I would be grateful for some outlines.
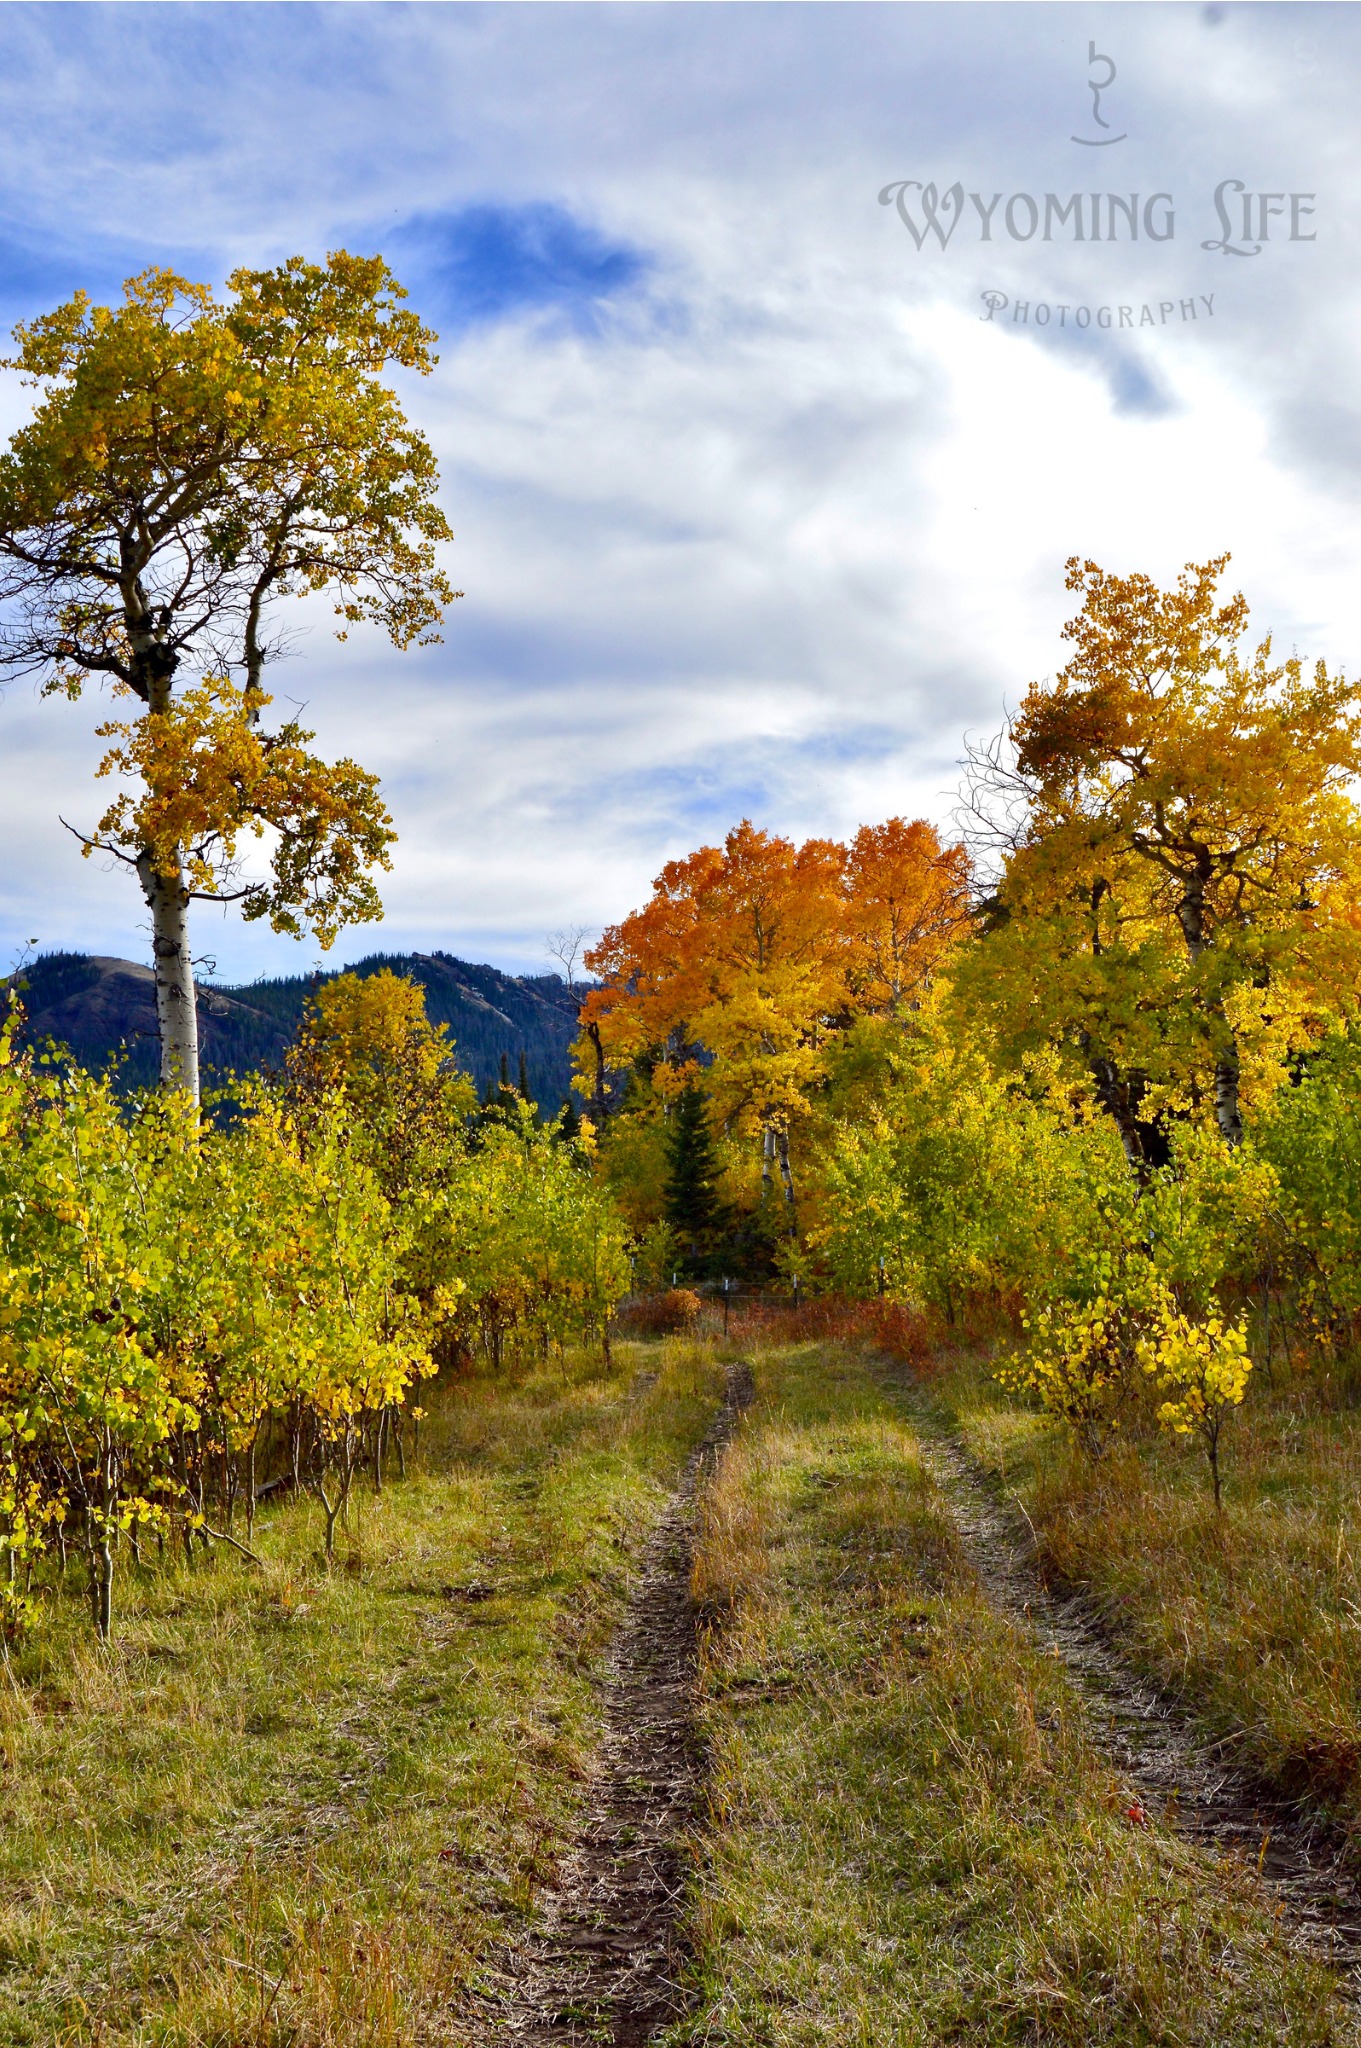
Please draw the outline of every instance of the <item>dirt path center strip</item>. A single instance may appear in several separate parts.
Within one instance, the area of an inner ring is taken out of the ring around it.
[[[544,1925],[505,1966],[505,1993],[496,2002],[492,2038],[538,2044],[610,2041],[614,2048],[637,2048],[680,2011],[675,1926],[685,1876],[683,1846],[694,1815],[703,1766],[695,1734],[696,1620],[690,1591],[696,1494],[754,1394],[751,1370],[742,1363],[728,1368],[725,1403],[693,1455],[648,1543],[628,1614],[610,1655],[603,1736],[582,1831],[545,1903]]]

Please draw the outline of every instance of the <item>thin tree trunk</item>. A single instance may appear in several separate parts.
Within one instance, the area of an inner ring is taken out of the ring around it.
[[[1143,1175],[1147,1172],[1147,1162],[1128,1083],[1123,1080],[1113,1062],[1104,1056],[1092,1059],[1091,1068],[1099,1101],[1115,1122],[1128,1163]]]
[[[1215,1069],[1215,1109],[1218,1126],[1227,1145],[1233,1148],[1240,1144],[1243,1136],[1239,1096],[1240,1068],[1236,1050],[1220,1060]]]
[[[592,1022],[585,1027],[593,1049],[595,1070],[591,1103],[591,1113],[597,1129],[602,1128],[608,1113],[608,1102],[606,1088],[606,1062],[598,1023]]]
[[[197,1104],[200,1096],[196,1000],[187,927],[188,895],[181,873],[166,877],[156,871],[149,850],[138,855],[137,871],[152,918],[156,1002],[160,1037],[160,1082],[163,1089],[185,1093]]]
[[[100,1538],[97,1557],[97,1577],[94,1592],[95,1624],[101,1642],[109,1642],[111,1631],[113,1571],[112,1530],[115,1508],[116,1483],[113,1467],[113,1452],[106,1447],[102,1461],[101,1481],[102,1511],[100,1518]]]
[[[326,1459],[324,1442],[318,1445],[319,1460],[318,1493],[325,1515],[325,1559],[328,1571],[334,1564],[335,1528],[338,1517],[348,1529],[348,1507],[359,1448],[359,1440],[352,1418],[347,1417],[342,1442],[342,1453],[338,1468],[338,1486],[334,1503],[327,1495],[325,1483]]]
[[[789,1142],[787,1130],[781,1129],[776,1134],[776,1149],[783,1190],[790,1220],[791,1234],[793,1230],[795,1199],[794,1183],[789,1153]]]
[[[763,1207],[773,1191],[773,1164],[775,1153],[775,1134],[773,1128],[768,1127],[763,1131],[762,1148],[762,1178],[761,1199]]]
[[[1228,1043],[1228,1050],[1217,1060],[1215,1070],[1215,1111],[1217,1124],[1227,1145],[1234,1148],[1242,1141],[1242,1127],[1239,1101],[1240,1067],[1237,1042],[1219,1001],[1210,1005],[1210,1013],[1222,1028]],[[1201,850],[1195,876],[1188,879],[1185,893],[1177,907],[1177,914],[1193,966],[1197,964],[1206,949],[1205,910],[1205,891],[1210,879],[1209,855]]]

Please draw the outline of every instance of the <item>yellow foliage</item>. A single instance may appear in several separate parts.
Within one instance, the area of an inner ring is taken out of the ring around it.
[[[428,374],[434,337],[400,303],[406,295],[381,260],[334,252],[323,266],[296,257],[273,269],[234,271],[227,300],[163,267],[128,280],[119,308],[92,307],[85,293],[15,330],[17,352],[6,363],[40,391],[34,410],[0,459],[0,600],[8,605],[3,666],[75,698],[92,676],[144,708],[100,729],[111,745],[98,773],[129,778],[86,841],[135,869],[152,914],[164,1081],[197,1092],[185,909],[195,896],[231,900],[294,937],[309,927],[326,949],[343,923],[381,915],[370,870],[386,867],[393,833],[374,778],[347,759],[329,765],[306,750],[311,736],[295,720],[263,733],[264,669],[279,650],[266,625],[276,600],[329,591],[341,626],[371,622],[400,647],[430,642],[453,592],[435,557],[450,531],[438,505],[434,454],[379,377],[389,364]],[[241,883],[235,865],[243,837],[270,841],[270,879]]]
[[[1253,1366],[1242,1321],[1230,1323],[1216,1313],[1197,1323],[1165,1304],[1156,1331],[1139,1344],[1140,1363],[1162,1392],[1176,1391],[1158,1406],[1159,1426],[1178,1434],[1198,1434],[1204,1443],[1211,1466],[1216,1506],[1221,1500],[1218,1448],[1222,1423],[1229,1410],[1242,1404]]]
[[[1228,557],[1188,567],[1174,588],[1161,590],[1145,575],[1111,576],[1091,562],[1070,561],[1067,585],[1085,599],[1065,633],[1077,652],[1052,684],[1033,685],[1007,735],[978,761],[977,807],[1002,798],[1011,842],[983,943],[962,966],[961,997],[990,1014],[1002,1044],[1017,1053],[1047,1043],[1088,1076],[1134,1157],[1150,1157],[1149,1123],[1166,1110],[1212,1112],[1230,1145],[1241,1138],[1240,1094],[1245,1060],[1289,1048],[1281,1013],[1352,1006],[1361,982],[1356,906],[1361,828],[1352,790],[1361,760],[1361,702],[1356,685],[1319,662],[1309,674],[1298,657],[1274,661],[1270,639],[1243,650],[1249,612],[1241,595],[1219,604],[1215,589]]]

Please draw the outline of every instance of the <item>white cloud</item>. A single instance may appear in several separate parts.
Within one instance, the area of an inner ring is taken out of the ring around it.
[[[561,205],[652,262],[647,280],[599,309],[592,332],[549,308],[446,334],[440,371],[408,397],[440,454],[461,587],[443,648],[401,658],[366,636],[335,650],[322,613],[276,687],[307,702],[322,745],[381,771],[402,834],[383,927],[347,934],[341,952],[416,943],[533,965],[543,929],[616,917],[637,901],[660,862],[748,813],[779,830],[841,832],[895,809],[946,817],[959,742],[1061,661],[1062,563],[1073,552],[1162,575],[1227,546],[1259,620],[1305,652],[1345,658],[1356,638],[1361,412],[1355,361],[1358,21],[1353,9],[1233,8],[1216,28],[1198,8],[820,7],[36,9],[0,14],[0,181],[13,237],[93,269],[197,248],[205,271],[302,247],[371,246],[470,201]],[[94,714],[30,702],[19,687],[0,708],[0,931],[113,950],[141,947],[135,892],[84,867],[52,815],[91,816]],[[917,252],[877,189],[907,175],[984,191],[1173,190],[1179,219],[1173,244],[955,242]],[[1319,242],[1228,259],[1199,246],[1217,231],[1210,195],[1227,175],[1257,190],[1317,190]],[[1053,306],[1214,297],[1214,316],[1107,334],[980,319],[985,287]],[[1121,66],[1111,100],[1131,138],[1100,160],[1067,139],[1086,112],[1086,41],[1093,31]],[[229,923],[208,934],[226,973],[307,965],[312,953]],[[441,324],[441,286],[427,251],[417,303]],[[142,79],[153,73],[164,118],[148,146]]]

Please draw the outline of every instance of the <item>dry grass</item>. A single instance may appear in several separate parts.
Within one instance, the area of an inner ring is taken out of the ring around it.
[[[1190,1442],[1151,1435],[1091,1466],[1042,1418],[1009,1406],[978,1364],[961,1366],[934,1391],[963,1429],[972,1451],[1026,1507],[1050,1571],[1089,1591],[1142,1667],[1193,1706],[1214,1736],[1232,1740],[1241,1762],[1272,1786],[1317,1800],[1352,1826],[1361,1821],[1361,1416],[1336,1402],[1333,1388],[1302,1379],[1276,1390],[1258,1385],[1225,1434],[1225,1512],[1215,1515],[1203,1464]]]
[[[493,1943],[522,1924],[571,1829],[596,1731],[598,1658],[622,1611],[632,1557],[722,1390],[707,1346],[619,1347],[612,1372],[584,1357],[500,1382],[469,1378],[438,1393],[413,1475],[356,1501],[333,1576],[320,1563],[320,1512],[302,1501],[262,1513],[255,1532],[263,1571],[227,1557],[198,1569],[119,1573],[116,1641],[106,1652],[92,1642],[74,1573],[0,1687],[0,2044],[98,2043],[111,2048],[367,2048],[464,2039],[461,1995]],[[629,1392],[640,1364],[657,1380]]]
[[[977,1596],[901,1412],[851,1351],[807,1347],[757,1360],[758,1402],[710,1494],[695,1583],[720,1622],[709,1639],[704,1682],[714,1805],[692,1908],[696,2010],[666,2041],[785,2048],[926,2048],[926,2044],[1269,2044],[1287,2048],[1357,2040],[1355,2016],[1335,2001],[1325,1973],[1286,1954],[1249,1873],[1212,1865],[1157,1827],[1130,1822],[1120,1790],[1083,1735],[1082,1711],[1060,1666],[1038,1655]]]
[[[935,1352],[925,1317],[911,1306],[890,1300],[847,1301],[820,1295],[797,1306],[750,1297],[739,1298],[732,1307],[729,1324],[731,1337],[745,1346],[765,1350],[810,1343],[870,1346],[900,1363],[910,1364],[920,1376],[929,1376],[934,1367]]]

